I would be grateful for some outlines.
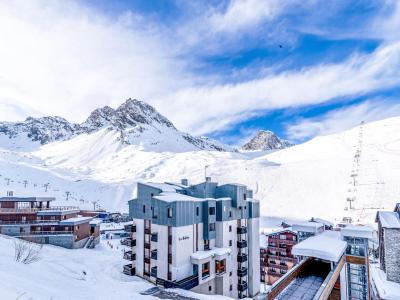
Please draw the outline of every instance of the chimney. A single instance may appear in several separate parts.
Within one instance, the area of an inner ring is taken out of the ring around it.
[[[188,179],[181,179],[181,184],[187,186],[188,186]]]

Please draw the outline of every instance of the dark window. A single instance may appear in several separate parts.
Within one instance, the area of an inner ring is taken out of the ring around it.
[[[209,286],[209,291],[212,291],[212,286]]]
[[[230,224],[229,228],[229,232],[232,232],[232,226]]]
[[[210,223],[209,226],[209,231],[215,231],[215,223]]]
[[[248,199],[247,198],[247,196],[245,192],[244,194],[244,200]]]
[[[233,287],[231,283],[229,290],[232,291]]]
[[[229,240],[229,246],[232,246],[232,240]]]
[[[196,216],[199,216],[199,207],[196,207]]]
[[[232,211],[229,211],[229,217],[232,218]]]
[[[232,270],[229,274],[229,276],[232,276]]]
[[[215,207],[210,207],[209,210],[209,215],[215,215]]]
[[[153,195],[155,194],[151,193],[151,197],[155,196]]]
[[[172,208],[168,208],[167,212],[168,214],[168,218],[172,218]]]
[[[143,213],[145,213],[145,209],[146,209],[144,204],[143,207]]]

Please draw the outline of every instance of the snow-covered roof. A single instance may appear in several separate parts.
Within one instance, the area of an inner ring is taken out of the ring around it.
[[[309,238],[295,245],[292,249],[292,254],[297,255],[318,258],[335,262],[338,262],[346,250],[347,244],[346,242],[341,240],[340,232],[332,231],[326,231],[320,234]]]
[[[298,231],[305,232],[309,232],[316,233],[319,228],[324,227],[324,224],[316,222],[296,222],[292,224],[292,229]]]
[[[60,224],[63,225],[76,225],[89,222],[94,218],[92,217],[74,217],[76,218],[72,218],[60,221]]]
[[[400,229],[400,219],[398,213],[394,212],[386,211],[378,211],[377,214],[377,220],[379,219],[380,222],[382,227],[387,228],[393,228]]]
[[[54,201],[55,199],[55,197],[0,197],[0,202],[41,202]]]
[[[206,259],[210,257],[217,256],[221,256],[226,255],[231,253],[231,249],[229,248],[214,248],[209,250],[203,251],[198,251],[194,253],[191,255],[191,259],[196,260],[202,260]]]
[[[172,192],[164,192],[159,195],[155,196],[152,197],[155,199],[168,202],[181,201],[201,201],[205,200],[205,199],[193,197],[186,195],[178,193]]]
[[[386,278],[386,274],[379,268],[379,264],[371,264],[371,269],[370,267],[371,273],[372,281],[378,292],[381,299],[393,300],[400,299],[400,283],[397,283],[392,281],[388,281]]]
[[[320,218],[316,218],[314,217],[309,221],[314,222],[315,222],[323,224],[326,226],[334,226],[334,223],[331,222]]]
[[[374,231],[371,227],[365,226],[347,225],[347,226],[341,229],[341,232],[342,236],[355,237],[365,238],[369,239],[373,239],[374,237]]]
[[[145,183],[141,183],[141,184],[149,186],[155,188],[159,189],[164,192],[176,192],[176,190],[180,190],[181,189],[179,186],[173,185],[166,183],[161,183],[147,182]]]
[[[291,227],[287,227],[288,228],[271,229],[273,230],[266,235],[270,235],[277,234],[284,232],[289,231],[295,234],[298,234],[296,233],[298,232]]]
[[[92,219],[89,223],[91,225],[98,225],[102,223],[102,219],[98,218],[94,218],[96,219]]]

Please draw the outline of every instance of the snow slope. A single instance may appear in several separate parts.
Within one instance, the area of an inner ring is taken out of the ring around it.
[[[118,240],[110,240],[112,249],[105,239],[94,249],[77,249],[73,250],[44,244],[40,254],[41,260],[31,264],[24,264],[14,261],[14,253],[13,238],[0,235],[0,299],[5,300],[12,300],[16,299],[23,300],[39,300],[43,299],[64,300],[95,300],[124,299],[141,300],[146,299],[151,300],[160,299],[152,296],[143,296],[139,293],[155,286],[135,276],[127,276],[122,273],[122,269],[125,262],[122,258],[123,249]],[[186,291],[175,290],[189,297],[201,300],[211,299],[209,297]],[[220,296],[213,296],[212,299],[227,300],[232,298]]]
[[[127,144],[120,140],[118,132],[104,128],[93,133],[85,133],[67,140],[50,143],[31,150],[27,147],[12,149],[0,146],[0,194],[5,194],[5,190],[14,190],[18,194],[30,193],[39,194],[45,193],[44,183],[50,183],[47,193],[57,196],[59,202],[80,205],[84,207],[93,207],[93,201],[97,201],[105,209],[127,211],[126,202],[135,195],[135,183],[139,181],[176,181],[186,177],[192,182],[198,182],[204,179],[204,166],[209,165],[207,172],[213,179],[222,183],[231,182],[239,182],[250,186],[255,192],[255,198],[260,199],[262,215],[292,218],[308,218],[315,216],[338,222],[344,217],[352,217],[355,222],[360,221],[374,222],[374,214],[377,209],[392,209],[400,197],[400,117],[397,117],[363,125],[341,133],[318,137],[305,143],[271,153],[265,152],[257,152],[243,153],[182,149],[170,147],[161,148],[143,147],[139,143]],[[355,209],[345,210],[349,205],[346,198],[354,198],[352,205]],[[361,152],[357,165],[355,161],[355,155],[361,146]],[[356,183],[351,175],[356,173]],[[66,201],[66,191],[71,193]],[[29,181],[25,189],[24,180]]]

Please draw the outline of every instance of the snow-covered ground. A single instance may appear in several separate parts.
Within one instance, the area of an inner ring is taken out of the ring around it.
[[[400,284],[386,280],[386,274],[379,268],[379,264],[371,264],[371,270],[372,280],[374,285],[378,291],[381,298],[387,300],[396,300],[400,299]]]
[[[31,194],[38,195],[43,194],[56,196],[58,204],[79,205],[85,208],[92,208],[94,202],[109,210],[128,211],[127,201],[136,195],[135,183],[139,181],[178,181],[182,178],[187,178],[192,182],[198,182],[204,179],[204,166],[209,165],[207,172],[213,179],[222,183],[231,182],[239,182],[250,186],[255,192],[254,196],[260,200],[262,215],[306,219],[315,216],[338,222],[345,216],[352,217],[355,221],[373,223],[376,209],[393,209],[395,203],[400,197],[400,186],[397,181],[400,176],[400,116],[364,125],[362,131],[362,148],[359,164],[355,164],[354,159],[360,139],[360,128],[358,127],[341,133],[318,137],[308,142],[275,152],[258,152],[244,153],[209,151],[179,151],[178,146],[167,151],[155,146],[150,149],[137,144],[133,145],[122,144],[117,133],[103,129],[91,134],[83,134],[69,140],[51,143],[40,147],[30,147],[31,141],[19,141],[18,148],[11,145],[14,141],[2,136],[0,142],[0,194],[4,195],[7,190],[14,190],[17,195]],[[347,198],[354,198],[353,206],[355,210],[344,210],[348,205]],[[49,182],[47,193],[43,186]],[[356,175],[355,187],[352,173]]]
[[[72,250],[49,245],[44,245],[41,251],[41,260],[31,264],[24,264],[14,261],[14,255],[13,238],[0,235],[0,300],[36,300],[49,299],[58,300],[65,299],[72,300],[130,299],[134,300],[145,299],[160,299],[152,296],[143,296],[139,293],[155,286],[135,276],[127,276],[122,273],[123,266],[126,262],[122,258],[123,246],[120,245],[119,240],[104,240],[94,249],[82,249]],[[206,296],[187,291],[173,290],[181,295],[201,300],[227,300],[232,298],[218,296]]]

